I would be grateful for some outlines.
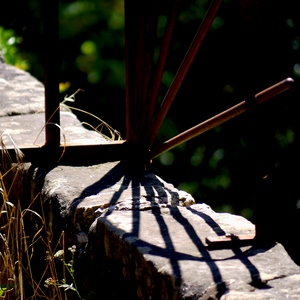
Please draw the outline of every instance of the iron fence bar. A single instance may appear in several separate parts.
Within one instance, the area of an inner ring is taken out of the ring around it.
[[[148,96],[149,96],[147,110],[148,108],[148,115],[146,115],[146,122],[147,126],[151,126],[153,119],[160,88],[163,75],[171,42],[172,35],[175,25],[178,14],[179,4],[180,0],[176,0],[172,3],[172,7],[170,11],[165,29],[164,35],[161,44],[158,59],[156,65],[153,76],[153,84]]]
[[[143,135],[144,127],[148,127],[146,123],[146,117],[148,114],[148,103],[147,103],[150,86],[152,82],[154,64],[153,60],[157,27],[158,13],[155,8],[158,3],[157,1],[132,1],[124,0],[125,16],[125,41],[126,63],[126,140],[135,144],[142,142],[140,138]]]
[[[163,143],[159,146],[150,152],[150,160],[169,150],[215,127],[237,116],[246,111],[247,107],[246,101],[243,101],[238,104],[209,119],[193,127],[170,139]],[[260,104],[272,98],[278,94],[290,88],[294,82],[292,78],[288,78],[260,92],[255,95],[256,104]]]
[[[126,138],[128,142],[134,139],[132,130],[133,110],[133,105],[132,100],[134,96],[134,90],[135,68],[136,44],[136,36],[137,18],[134,12],[134,1],[128,0],[124,0],[124,10],[125,24],[124,28],[125,34],[125,56],[126,78]]]
[[[139,111],[137,115],[139,116],[136,122],[138,130],[138,134],[139,144],[144,144],[143,141],[145,134],[151,123],[147,123],[147,118],[149,114],[148,105],[149,107],[149,94],[152,89],[153,81],[153,74],[155,66],[154,61],[154,56],[156,37],[158,18],[157,0],[155,1],[151,1],[149,8],[146,15],[147,19],[147,28],[146,35],[142,38],[143,42],[141,44],[144,48],[140,47],[139,49],[143,51],[142,60],[138,62],[143,73],[143,79],[141,85],[140,95],[138,98],[140,103],[140,107]]]
[[[60,126],[59,95],[59,48],[58,44],[59,38],[58,9],[58,0],[44,0],[42,3],[43,25],[44,70],[45,101],[45,146],[50,147],[58,147],[60,144],[60,131],[59,124]]]
[[[137,140],[135,142],[141,144],[141,138],[143,135],[145,120],[147,112],[147,96],[152,73],[153,71],[153,56],[155,44],[155,36],[157,29],[157,14],[152,6],[154,5],[153,1],[140,1],[138,5],[138,10],[137,43],[136,61],[135,92],[134,97],[135,105],[133,119],[133,128],[130,129],[135,131]]]
[[[62,165],[79,166],[87,166],[110,161],[118,161],[123,159],[125,154],[124,147],[124,141],[115,141],[105,144],[94,144],[74,145],[60,146],[55,148],[49,147],[36,147],[22,146],[21,148],[17,149],[10,147],[5,148],[5,152],[9,155],[7,156],[11,163],[20,161],[33,163],[33,165],[44,166]],[[20,150],[24,156],[23,158],[17,158],[18,150]],[[3,159],[0,155],[0,164]]]
[[[177,72],[171,85],[168,90],[162,103],[158,113],[152,126],[147,134],[148,139],[148,145],[150,149],[162,123],[182,83],[191,65],[194,60],[203,41],[215,17],[222,2],[222,0],[213,0],[190,46]]]

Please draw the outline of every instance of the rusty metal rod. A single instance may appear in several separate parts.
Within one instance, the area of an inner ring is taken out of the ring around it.
[[[213,0],[193,40],[178,70],[171,85],[168,90],[162,103],[159,111],[154,122],[147,135],[148,149],[152,146],[154,140],[165,117],[180,87],[191,65],[194,60],[203,41],[214,19],[221,4],[222,0]]]
[[[145,65],[144,70],[145,68],[145,73],[143,85],[144,85],[143,92],[141,96],[142,105],[142,109],[140,113],[140,117],[142,120],[142,124],[139,137],[141,139],[142,136],[144,136],[147,129],[151,123],[147,122],[147,118],[149,114],[149,94],[151,93],[153,82],[153,71],[155,67],[154,62],[154,56],[156,36],[158,21],[158,16],[156,12],[152,9],[152,14],[149,18],[149,22],[147,36],[146,40],[145,57],[144,63]]]
[[[237,116],[246,111],[247,106],[246,101],[243,101],[238,104],[209,119],[193,127],[170,139],[165,142],[153,150],[150,151],[150,160],[169,150],[215,127]],[[288,78],[260,92],[255,95],[256,104],[260,104],[272,98],[282,92],[290,88],[294,82],[292,78]]]
[[[93,165],[110,161],[118,161],[123,159],[125,151],[124,148],[124,141],[115,141],[105,144],[96,144],[74,145],[62,145],[54,149],[48,147],[44,147],[21,145],[19,149],[24,155],[22,162],[30,162],[36,165],[43,166],[56,164],[55,165],[84,166]],[[16,156],[16,147],[7,147],[6,150],[13,162],[18,162],[18,158]],[[3,157],[0,156],[0,164],[2,163]]]
[[[143,144],[142,137],[146,134],[144,133],[150,125],[146,123],[146,117],[148,114],[148,94],[150,93],[152,81],[152,75],[154,64],[153,56],[154,58],[155,41],[157,29],[158,18],[158,14],[155,8],[155,1],[151,1],[147,3],[147,1],[141,1],[140,5],[143,5],[140,18],[139,17],[138,32],[138,43],[136,65],[137,68],[135,85],[136,95],[135,93],[136,101],[136,112],[134,117],[135,119],[135,125],[134,129],[136,130],[138,139],[137,140],[138,144]]]
[[[126,139],[130,142],[133,138],[133,133],[131,129],[132,128],[133,114],[133,103],[132,99],[134,96],[135,67],[136,49],[136,37],[137,17],[135,13],[135,6],[133,1],[128,0],[124,0],[125,25],[125,50],[126,72]]]
[[[172,35],[175,25],[178,14],[178,9],[180,0],[175,0],[172,5],[172,9],[171,9],[165,29],[165,32],[162,40],[159,54],[157,62],[157,66],[154,75],[153,85],[149,95],[148,115],[146,115],[147,121],[146,119],[146,124],[151,124],[154,116],[155,109],[163,75],[168,54]]]
[[[59,96],[59,56],[58,52],[59,48],[58,42],[59,42],[58,8],[58,0],[45,0],[43,3],[43,26],[44,60],[44,74],[45,96],[45,139],[46,141],[45,146],[54,147],[58,147],[60,144],[60,128],[52,123],[59,125],[60,123],[60,116],[59,105],[60,107]],[[51,124],[47,124],[47,122],[51,122]]]

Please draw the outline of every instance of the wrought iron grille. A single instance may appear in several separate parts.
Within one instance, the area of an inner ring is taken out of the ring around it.
[[[21,151],[25,154],[25,160],[39,164],[59,164],[80,165],[93,164],[111,160],[129,160],[132,165],[142,166],[146,164],[152,159],[166,151],[246,111],[246,100],[176,136],[153,149],[154,140],[174,99],[205,38],[223,0],[212,0],[205,16],[161,104],[157,105],[157,100],[173,31],[178,14],[180,0],[171,1],[169,15],[157,62],[153,60],[155,35],[158,20],[157,1],[134,1],[124,0],[125,22],[126,81],[126,141],[97,145],[73,145],[61,146],[60,141],[60,131],[59,126],[52,126],[60,124],[58,72],[59,68],[58,27],[58,1],[48,0],[43,1],[44,68],[45,102],[45,145],[41,147],[35,147],[27,148],[20,146]],[[288,78],[255,95],[256,104],[262,103],[291,87],[293,80]],[[15,149],[8,149],[12,154]]]
[[[152,159],[178,145],[246,111],[247,103],[244,101],[172,138],[153,149],[155,138],[175,97],[205,38],[223,0],[212,0],[209,8],[201,23],[199,28],[161,104],[157,103],[158,94],[164,71],[172,35],[179,9],[180,0],[171,1],[169,14],[157,61],[154,60],[154,42],[159,13],[156,10],[157,0],[152,1],[148,0],[142,1],[124,0],[125,22],[126,81],[126,141],[97,145],[61,145],[59,128],[60,120],[59,85],[57,73],[59,68],[58,59],[59,55],[58,40],[58,1],[52,0],[43,0],[43,22],[45,73],[45,145],[41,147],[19,147],[25,156],[25,161],[32,162],[37,165],[49,165],[54,166],[58,164],[75,165],[86,165],[115,160],[129,161],[128,167],[138,171],[144,168]],[[254,95],[253,104],[260,104],[270,99],[291,87],[293,82],[290,77]],[[221,241],[233,241],[238,237],[221,237]],[[13,158],[15,149],[8,149]]]

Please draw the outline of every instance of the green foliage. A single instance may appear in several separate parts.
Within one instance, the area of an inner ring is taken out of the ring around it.
[[[23,164],[8,165],[9,159],[6,155],[6,150],[0,136],[1,147],[0,148],[3,158],[0,168],[0,298],[8,300],[23,299],[53,299],[64,300],[68,299],[68,291],[76,294],[79,299],[83,299],[79,293],[74,276],[75,271],[74,264],[76,247],[72,246],[68,249],[71,254],[71,259],[67,262],[65,255],[64,250],[55,251],[58,247],[65,248],[64,233],[63,231],[56,244],[52,244],[53,233],[52,230],[52,223],[47,220],[44,215],[44,204],[39,194],[31,199],[26,199],[31,197],[24,192],[25,185],[28,183],[21,171]],[[60,268],[57,268],[54,257],[61,260],[64,268],[63,272],[59,273]],[[72,283],[66,283],[70,276]],[[59,281],[60,275],[63,279]]]
[[[64,289],[64,291],[71,290],[75,292],[80,300],[84,300],[81,296],[78,290],[75,279],[74,274],[75,271],[74,266],[74,261],[75,257],[76,247],[74,244],[73,246],[68,248],[68,249],[71,254],[71,258],[69,262],[65,262],[65,255],[64,250],[59,250],[54,254],[54,258],[55,258],[61,261],[66,269],[69,275],[71,276],[72,282],[71,284],[68,284],[66,278],[62,278],[64,279],[60,280],[53,278],[50,277],[45,280],[45,285],[47,288],[52,287],[56,287]]]
[[[0,284],[0,298],[2,298],[6,295],[4,294],[8,292],[12,289],[13,289],[13,284]]]
[[[73,44],[72,39],[76,39],[80,38],[79,47],[72,49],[72,52],[80,50],[74,58],[76,68],[81,72],[86,74],[87,81],[91,84],[95,84],[105,81],[107,85],[116,86],[119,88],[124,88],[125,82],[125,76],[124,59],[123,55],[117,54],[118,50],[124,47],[123,35],[124,25],[124,20],[123,1],[117,0],[112,1],[74,1],[70,3],[60,3],[60,36],[62,43],[68,43]],[[95,28],[99,28],[99,32],[95,32]]]
[[[20,37],[16,36],[14,30],[10,29],[6,29],[1,26],[0,27],[0,50],[2,53],[6,63],[17,67],[21,69],[26,70],[29,68],[28,62],[23,56],[20,52],[18,46],[22,41],[22,37]]]

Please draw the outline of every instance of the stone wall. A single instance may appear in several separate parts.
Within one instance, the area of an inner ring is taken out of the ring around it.
[[[51,169],[26,163],[20,170],[26,180],[29,187],[24,193],[28,198],[40,191],[48,224],[52,224],[53,235],[59,236],[64,229],[67,238],[67,244],[77,244],[78,254],[76,262],[78,278],[82,292],[94,291],[94,299],[276,299],[290,298],[298,299],[300,295],[300,267],[293,262],[282,245],[278,243],[267,247],[262,247],[257,244],[213,249],[207,247],[206,238],[210,236],[215,237],[227,234],[255,234],[255,226],[244,218],[231,214],[214,212],[207,204],[196,204],[190,195],[177,189],[154,174],[148,173],[142,178],[136,178],[126,174],[121,162],[115,161],[89,166],[80,166],[76,167],[60,165]],[[11,137],[19,147],[43,144],[44,105],[43,100],[43,85],[27,73],[7,65],[0,60],[0,131],[6,144],[11,147]],[[85,129],[73,113],[65,107],[61,114],[61,126],[65,133],[67,140],[73,143],[108,142],[98,133]],[[16,191],[22,188],[20,184]]]

